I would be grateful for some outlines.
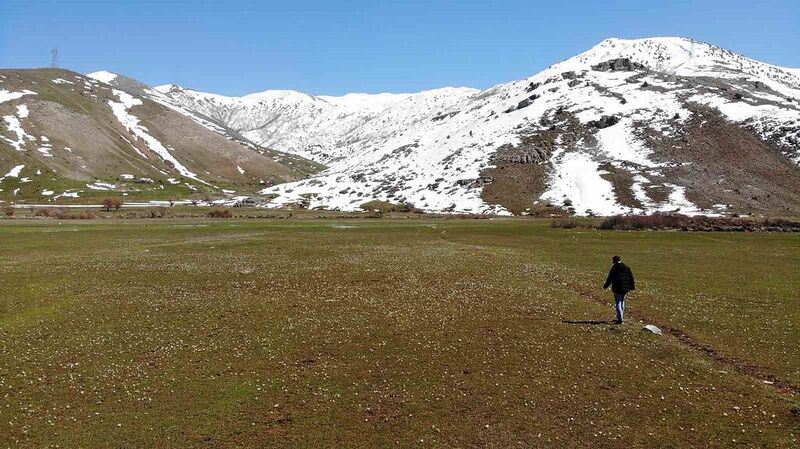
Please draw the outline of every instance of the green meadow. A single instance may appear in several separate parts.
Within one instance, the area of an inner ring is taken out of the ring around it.
[[[527,447],[799,447],[800,440],[800,234],[645,232],[551,229],[548,221],[515,219],[197,219],[0,220],[0,446],[5,447]],[[615,326],[611,293],[601,289],[613,254],[619,254],[637,276],[637,291],[628,296],[629,321]],[[655,324],[665,332],[662,336],[643,331],[643,324]]]

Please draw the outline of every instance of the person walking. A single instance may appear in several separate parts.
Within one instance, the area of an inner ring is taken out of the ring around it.
[[[615,323],[619,324],[623,323],[624,318],[625,298],[628,292],[635,290],[635,283],[633,274],[630,268],[622,262],[620,257],[615,255],[612,259],[613,263],[606,280],[603,288],[607,289],[610,285],[615,296],[616,314],[617,318]]]

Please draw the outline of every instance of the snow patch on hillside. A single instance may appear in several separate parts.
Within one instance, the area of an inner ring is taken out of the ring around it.
[[[29,117],[29,110],[27,105],[17,105],[17,110],[16,115],[3,116],[7,130],[13,133],[17,137],[13,139],[4,136],[0,136],[5,141],[8,143],[18,151],[25,151],[25,139],[32,141],[36,139],[32,136],[27,134],[23,128],[20,120]]]
[[[114,73],[107,71],[98,71],[87,74],[87,76],[98,81],[108,84],[118,77],[118,75]]]
[[[113,184],[103,182],[99,181],[97,181],[91,184],[86,184],[87,187],[93,190],[98,190],[103,191],[115,189],[117,186]]]
[[[21,170],[26,166],[24,165],[18,165],[10,169],[6,174],[1,177],[0,176],[0,181],[5,180],[3,179],[11,177],[15,178],[18,178],[21,172]]]
[[[629,162],[644,167],[656,167],[661,165],[650,160],[649,157],[652,152],[643,145],[642,142],[634,137],[632,128],[631,119],[627,118],[615,125],[598,131],[595,136],[599,143],[602,150],[607,156],[616,161],[622,161]]]
[[[122,91],[114,89],[114,93],[120,101],[116,102],[110,100],[107,102],[120,123],[130,132],[145,142],[150,150],[156,153],[164,160],[168,162],[183,176],[205,183],[205,181],[200,180],[197,175],[190,171],[173,156],[163,144],[149,134],[147,128],[140,125],[139,119],[128,111],[131,107],[143,104],[141,100]]]
[[[6,90],[0,90],[0,104],[9,101],[15,100],[20,98],[26,95],[36,95],[36,93],[32,91],[28,90],[24,90],[20,92],[14,92]]]
[[[543,194],[541,198],[551,200],[554,204],[574,207],[577,214],[582,215],[614,215],[629,212],[629,209],[622,206],[617,203],[612,184],[600,176],[608,173],[599,169],[599,164],[588,155],[581,153],[569,153],[558,156],[556,168],[551,180],[551,189]]]

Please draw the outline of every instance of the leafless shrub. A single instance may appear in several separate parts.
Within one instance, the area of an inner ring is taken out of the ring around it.
[[[162,207],[154,207],[156,208],[152,208],[148,209],[147,216],[150,218],[164,218],[166,214],[167,210],[166,208]]]
[[[52,208],[46,208],[42,209],[34,209],[32,213],[34,217],[36,217],[55,218],[58,214],[58,209]]]
[[[112,209],[116,211],[120,209],[124,202],[119,198],[107,197],[102,200],[102,205],[104,209],[108,212],[112,210]]]
[[[592,224],[588,222],[583,222],[573,218],[564,218],[562,219],[555,219],[550,222],[550,227],[553,228],[567,229],[584,228],[588,228],[592,227]]]
[[[9,218],[13,217],[15,214],[15,209],[12,205],[8,204],[2,207],[1,213],[5,216]]]
[[[655,214],[651,215],[617,216],[607,218],[597,227],[600,229],[628,230],[653,229],[682,229],[689,225],[690,220],[689,217],[682,215]]]
[[[230,210],[225,208],[219,207],[214,207],[209,210],[207,214],[209,218],[232,218],[232,214]]]

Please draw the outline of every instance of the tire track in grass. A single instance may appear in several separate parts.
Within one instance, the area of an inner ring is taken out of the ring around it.
[[[743,361],[737,358],[725,355],[711,345],[702,342],[679,328],[663,325],[648,318],[633,308],[626,308],[626,314],[647,323],[652,323],[659,327],[663,332],[673,338],[685,349],[705,355],[714,361],[750,378],[755,381],[774,388],[780,392],[794,396],[800,395],[800,385],[777,376],[764,367]],[[574,283],[569,286],[582,296],[596,303],[608,305],[608,301],[586,287]]]

